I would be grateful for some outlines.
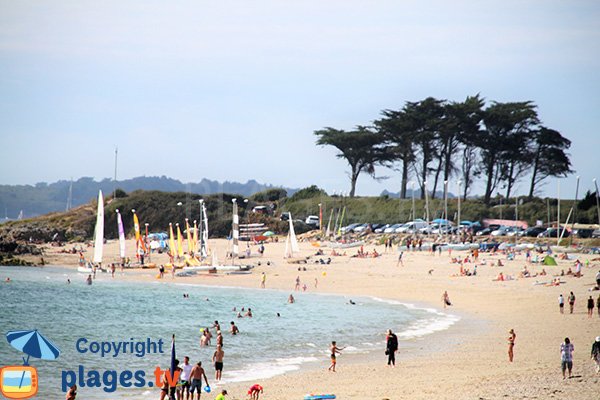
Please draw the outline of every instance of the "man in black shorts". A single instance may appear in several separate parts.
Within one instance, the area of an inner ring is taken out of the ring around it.
[[[224,351],[223,352],[222,347],[219,343],[215,352],[212,358],[213,363],[214,361],[215,371],[215,380],[220,381],[223,367],[223,363]]]
[[[201,395],[202,387],[202,378],[203,376],[206,383],[206,386],[210,386],[207,379],[204,369],[202,367],[202,363],[198,362],[192,369],[190,373],[190,382],[191,382],[190,386],[191,400],[193,400],[194,394],[197,390],[197,395],[196,399],[199,400]],[[188,400],[187,396],[185,400]]]

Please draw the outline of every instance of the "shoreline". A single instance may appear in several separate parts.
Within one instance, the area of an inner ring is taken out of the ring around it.
[[[404,266],[396,267],[397,252],[385,253],[382,246],[375,246],[383,255],[375,259],[361,259],[346,257],[332,257],[331,265],[305,264],[307,271],[298,271],[298,265],[286,263],[278,254],[283,254],[283,243],[269,243],[261,266],[256,266],[251,275],[229,275],[182,277],[175,278],[174,283],[253,288],[259,289],[261,271],[267,274],[267,288],[293,293],[294,279],[298,276],[310,285],[309,292],[347,296],[366,296],[410,303],[427,308],[441,309],[440,294],[447,289],[453,304],[450,313],[460,315],[461,320],[445,330],[411,341],[414,346],[400,345],[395,369],[386,367],[382,348],[365,355],[344,354],[340,359],[337,373],[328,373],[326,359],[296,370],[260,382],[265,388],[264,399],[297,399],[310,392],[335,393],[342,399],[388,398],[435,399],[485,399],[534,397],[543,398],[597,400],[600,380],[593,372],[588,349],[594,337],[600,335],[600,321],[594,309],[594,319],[589,320],[585,314],[584,304],[588,294],[598,296],[599,292],[588,292],[595,274],[600,268],[593,255],[575,255],[583,260],[590,260],[590,267],[583,267],[584,278],[564,277],[565,284],[555,287],[532,285],[537,280],[551,280],[553,274],[572,265],[573,260],[558,260],[558,267],[528,265],[531,271],[539,273],[543,267],[549,272],[549,276],[500,282],[491,281],[500,271],[515,277],[526,262],[520,253],[514,261],[506,260],[503,254],[482,253],[480,259],[488,263],[479,267],[477,277],[455,277],[459,265],[452,264],[449,255],[432,255],[426,252],[405,252]],[[560,375],[558,347],[566,335],[571,338],[576,347],[574,371],[579,378],[565,382]],[[560,292],[565,295],[574,290],[578,297],[575,315],[559,314],[556,300]],[[506,335],[512,327],[517,333],[514,363],[508,363],[506,353]],[[127,279],[156,282],[154,270],[126,270]],[[245,394],[248,383],[226,385],[230,393]],[[228,243],[224,240],[211,240],[214,249],[222,254]],[[309,255],[317,250],[301,242],[302,255]],[[77,256],[65,255],[63,264],[75,264]],[[314,278],[319,278],[319,286],[316,290],[311,283]],[[495,267],[497,259],[502,259],[506,266]],[[77,273],[76,268],[65,266],[67,270]],[[153,254],[151,259],[160,262],[160,257]],[[172,282],[170,275],[166,274],[165,282]],[[467,252],[455,251],[457,255],[465,256]],[[272,260],[271,266],[265,265],[266,260]]]

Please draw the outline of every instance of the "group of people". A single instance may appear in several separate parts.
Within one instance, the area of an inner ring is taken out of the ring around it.
[[[598,311],[598,315],[600,318],[600,294],[596,300],[593,299],[592,295],[589,295],[587,302],[587,312],[588,318],[593,318],[593,312],[595,306]],[[567,299],[568,301],[570,314],[573,314],[576,300],[576,297],[572,291],[571,291]],[[561,293],[558,298],[559,309],[559,313],[564,314],[565,298]]]

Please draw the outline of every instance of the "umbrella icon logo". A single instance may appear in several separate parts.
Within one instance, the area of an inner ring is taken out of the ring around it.
[[[27,358],[23,357],[23,366],[7,366],[0,369],[0,391],[6,398],[13,399],[23,399],[30,398],[36,395],[38,390],[38,378],[37,369],[29,365],[29,361],[30,357],[46,360],[54,360],[59,357],[60,351],[55,345],[43,336],[36,330],[22,330],[18,331],[11,331],[6,334],[7,340],[11,346],[27,355]]]

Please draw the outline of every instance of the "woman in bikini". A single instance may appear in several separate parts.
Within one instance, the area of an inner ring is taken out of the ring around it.
[[[509,362],[513,362],[514,353],[513,352],[516,336],[516,335],[513,329],[512,328],[509,332],[508,343],[508,350]]]

